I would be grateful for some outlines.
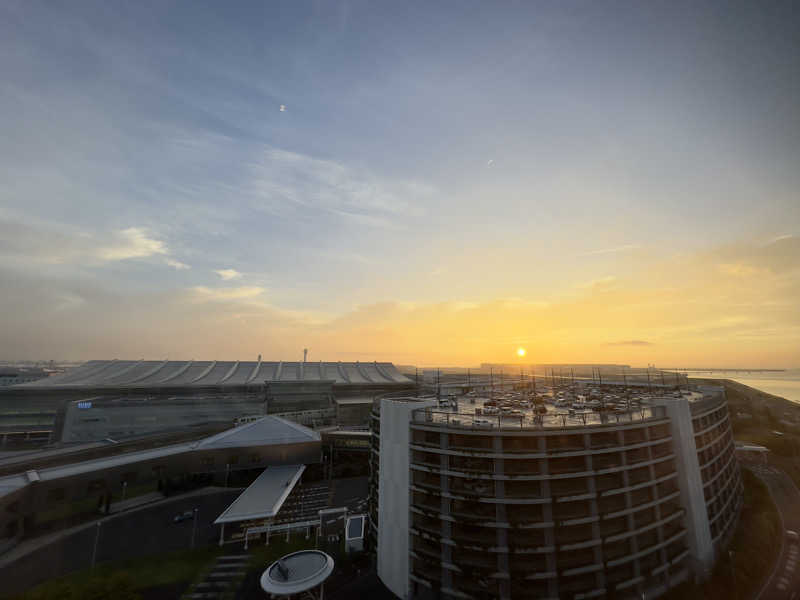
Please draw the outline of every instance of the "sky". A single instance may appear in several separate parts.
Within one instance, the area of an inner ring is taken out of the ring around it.
[[[792,2],[236,2],[53,2],[7,0],[0,4],[0,359],[168,358],[297,360],[308,347],[310,360],[381,360],[420,365],[470,365],[482,362],[619,362],[637,366],[800,367],[800,12]]]

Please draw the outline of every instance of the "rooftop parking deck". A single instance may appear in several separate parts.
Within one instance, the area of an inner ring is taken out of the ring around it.
[[[638,422],[665,418],[664,407],[650,405],[653,397],[642,394],[630,397],[615,395],[592,396],[571,394],[555,395],[551,392],[534,396],[524,391],[513,391],[496,395],[492,398],[469,394],[458,397],[443,398],[435,408],[422,408],[413,412],[413,423],[488,430],[495,429],[548,429],[610,425]]]

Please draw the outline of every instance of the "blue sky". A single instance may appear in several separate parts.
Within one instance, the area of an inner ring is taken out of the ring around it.
[[[780,238],[781,256],[795,256],[800,220],[800,48],[797,10],[789,3],[510,3],[239,2],[42,3],[10,1],[0,7],[0,263],[6,294],[0,305],[12,336],[4,355],[79,357],[131,354],[237,353],[236,345],[219,345],[230,324],[244,314],[242,355],[271,344],[277,357],[312,340],[331,358],[360,351],[414,358],[413,344],[430,345],[420,337],[398,341],[380,334],[409,327],[384,314],[359,333],[338,324],[371,307],[461,306],[513,298],[532,304],[562,304],[597,281],[664,283],[650,277],[654,260],[666,279],[687,259],[700,272],[731,273],[719,264],[756,264],[762,246]],[[786,315],[752,325],[750,332],[783,331],[778,362],[792,362],[798,352],[797,322]],[[176,343],[171,323],[190,313],[209,322],[209,342]],[[747,319],[765,302],[789,302],[796,276],[783,270],[771,296],[752,300]],[[678,352],[665,327],[649,321],[642,325],[665,360]],[[135,343],[109,325],[119,319],[149,333]],[[542,352],[577,361],[579,353],[541,341]],[[458,339],[450,339],[426,360],[445,360]],[[450,362],[484,357],[480,345]],[[487,342],[486,355],[506,352],[502,341]],[[716,313],[743,317],[721,299]],[[734,263],[713,262],[731,248],[736,247]],[[595,353],[613,332],[595,335]]]

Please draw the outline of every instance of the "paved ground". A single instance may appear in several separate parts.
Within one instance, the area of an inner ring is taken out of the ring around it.
[[[209,492],[169,498],[159,502],[107,517],[100,521],[99,534],[96,522],[74,528],[63,535],[55,534],[47,537],[46,543],[34,545],[34,549],[20,557],[20,548],[13,551],[15,560],[9,564],[6,555],[0,568],[0,580],[4,594],[21,592],[45,580],[90,567],[94,546],[97,539],[97,562],[126,559],[160,554],[190,548],[194,523],[191,519],[173,524],[173,517],[177,514],[198,508],[198,516],[196,533],[196,547],[217,543],[219,534],[218,527],[213,525],[213,521],[242,490],[236,489],[223,490],[215,489]]]
[[[219,598],[226,593],[232,591],[244,577],[248,568],[250,557],[249,553],[226,554],[217,558],[214,566],[206,575],[204,580],[193,585],[191,590],[185,597],[195,600],[207,599],[211,600]]]
[[[784,535],[775,543],[782,543],[780,555],[775,569],[756,600],[797,600],[800,596],[800,543],[796,540],[790,540]],[[800,492],[788,476],[777,468],[765,465],[750,467],[756,475],[766,484],[782,518],[784,531],[789,529],[800,533]]]

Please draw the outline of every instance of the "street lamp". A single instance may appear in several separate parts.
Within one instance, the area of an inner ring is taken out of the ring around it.
[[[97,521],[96,526],[96,533],[94,542],[92,555],[91,562],[91,568],[93,569],[95,565],[100,534],[101,525],[102,523],[101,521]]]
[[[195,507],[193,510],[193,522],[191,540],[191,549],[194,549],[195,545],[197,525],[198,515],[198,508]]]

